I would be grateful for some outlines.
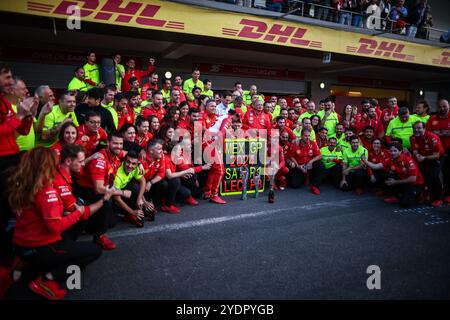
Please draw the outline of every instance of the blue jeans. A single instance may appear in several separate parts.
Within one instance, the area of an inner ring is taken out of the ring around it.
[[[354,15],[352,19],[352,26],[361,28],[362,26],[362,16],[360,15]]]
[[[417,31],[417,26],[413,25],[411,25],[407,27],[406,32],[406,36],[408,37],[415,38]]]
[[[341,24],[345,24],[349,26],[351,25],[351,15],[350,13],[342,12],[339,15],[339,23]]]

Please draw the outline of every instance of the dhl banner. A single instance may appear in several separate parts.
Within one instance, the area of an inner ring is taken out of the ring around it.
[[[198,7],[165,1],[139,0],[39,0],[32,1],[21,0],[0,1],[0,10],[4,11],[50,17],[71,19],[78,12],[81,19],[81,29],[83,21],[94,22],[140,28],[239,40],[300,48],[314,50],[382,59],[403,62],[450,68],[450,49],[446,49],[403,41],[367,35],[298,23],[214,9]],[[78,10],[74,10],[74,6],[78,6]]]

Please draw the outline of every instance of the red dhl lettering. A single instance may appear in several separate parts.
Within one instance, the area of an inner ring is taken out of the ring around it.
[[[62,0],[51,13],[61,15],[71,15],[72,13],[69,7],[75,5],[80,8],[80,14],[81,18],[91,17],[96,20],[107,21],[112,20],[115,22],[128,23],[134,19],[135,23],[143,26],[160,27],[184,30],[184,23],[175,21],[169,21],[155,18],[161,6],[145,4],[138,2],[118,0],[107,0],[104,5],[101,6],[99,0]]]
[[[373,39],[361,38],[359,39],[360,46],[356,49],[355,47],[347,46],[347,52],[352,52],[365,55],[391,57],[391,56],[396,59],[403,60],[413,61],[415,57],[412,55],[408,55],[403,52],[405,45],[387,41],[383,41],[379,42]]]
[[[322,48],[322,42],[303,39],[304,36],[308,30],[304,28],[300,28],[278,24],[271,25],[261,21],[246,19],[241,19],[240,24],[244,26],[240,30],[225,28],[221,29],[224,35],[235,36],[250,39],[260,39],[271,42],[280,43],[290,43],[295,45]]]

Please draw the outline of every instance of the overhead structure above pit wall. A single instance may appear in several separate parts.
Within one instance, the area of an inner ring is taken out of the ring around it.
[[[171,2],[154,0],[138,1],[94,0],[87,1],[45,0],[28,1],[24,0],[0,1],[0,10],[9,12],[42,16],[63,19],[72,18],[74,12],[72,7],[75,3],[80,7],[81,22],[89,22],[170,32],[274,45],[274,51],[279,46],[325,52],[330,52],[338,54],[445,68],[450,70],[450,50],[441,47],[385,38],[384,37],[367,35],[278,19]]]
[[[418,91],[432,91],[434,97],[447,97],[450,84],[450,50],[441,44],[422,40],[410,41],[403,36],[389,34],[376,36],[369,31],[302,17],[290,16],[279,18],[280,14],[257,9],[251,9],[209,1],[202,2],[206,7],[198,6],[199,0],[185,0],[190,4],[165,1],[89,0],[84,1],[48,0],[25,1],[19,0],[12,2],[0,1],[0,21],[5,39],[0,55],[0,59],[7,59],[15,63],[14,70],[18,70],[24,78],[34,80],[36,85],[41,84],[43,74],[50,74],[50,84],[62,89],[70,80],[74,67],[82,62],[84,50],[93,49],[101,56],[117,51],[125,57],[141,57],[145,66],[149,54],[157,58],[157,70],[161,75],[170,70],[174,74],[181,73],[188,78],[192,66],[201,64],[202,68],[202,78],[210,76],[217,90],[229,89],[236,79],[241,79],[245,86],[255,82],[265,93],[288,94],[311,94],[316,101],[345,86],[348,92],[365,92],[360,87],[402,90],[410,107],[418,97]],[[79,5],[81,18],[81,29],[69,30],[66,23],[74,20],[67,12],[73,3]],[[331,64],[322,64],[323,53],[331,53]],[[318,87],[323,81],[324,89]]]

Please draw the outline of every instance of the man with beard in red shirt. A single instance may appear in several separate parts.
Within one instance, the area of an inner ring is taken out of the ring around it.
[[[398,108],[397,102],[397,98],[395,97],[390,97],[388,100],[388,106],[383,109],[382,112],[381,119],[383,126],[384,129],[387,129],[389,124],[391,120],[398,116],[399,106]]]
[[[319,172],[325,170],[323,163],[320,161],[321,157],[320,151],[316,143],[310,140],[310,136],[311,132],[307,129],[302,129],[301,139],[298,143],[293,143],[289,156],[289,163],[290,169],[289,176],[290,186],[295,189],[298,188],[306,182],[308,177],[310,181],[310,190],[313,194],[318,195],[321,193],[318,187],[320,180]]]
[[[369,126],[373,128],[374,132],[374,136],[378,138],[383,138],[385,129],[384,128],[382,122],[377,116],[375,108],[371,106],[367,110],[367,114],[360,119],[359,126],[357,133],[359,135],[363,134],[363,132],[367,126]]]
[[[141,99],[144,100],[146,99],[148,90],[155,91],[159,91],[159,88],[158,83],[159,77],[157,73],[155,72],[154,72],[150,75],[149,80],[149,82],[143,85],[140,94],[141,92]]]
[[[154,70],[155,59],[151,58],[149,60],[149,65],[146,71],[135,69],[135,60],[130,58],[126,64],[126,69],[123,81],[122,82],[122,86],[121,91],[124,92],[129,92],[131,88],[130,84],[129,83],[129,79],[132,77],[136,77],[140,84],[141,82],[142,84],[142,77],[144,77],[149,76]],[[145,94],[143,101],[146,97]]]
[[[382,163],[375,164],[363,158],[362,162],[373,170],[380,170],[384,168],[389,171],[387,178],[384,183],[387,187],[387,191],[391,196],[384,199],[385,202],[390,203],[398,203],[403,207],[408,207],[414,205],[416,202],[417,197],[423,189],[424,180],[420,171],[413,158],[409,154],[402,152],[403,148],[402,144],[398,142],[393,142],[390,147],[390,151],[391,157]]]
[[[290,142],[291,141],[296,139],[296,137],[292,130],[285,125],[286,120],[283,116],[279,116],[276,118],[276,122],[274,127],[272,128],[274,129],[278,129],[279,131],[280,136],[282,132],[287,132],[289,137]]]
[[[438,110],[437,114],[431,116],[426,125],[427,129],[428,130],[436,134],[440,139],[444,148],[445,152],[445,157],[444,157],[442,170],[444,183],[444,200],[450,204],[450,116],[449,111],[450,109],[448,100],[443,99],[438,102]]]
[[[437,135],[425,129],[425,123],[418,121],[413,124],[413,136],[410,137],[411,146],[411,150],[419,166],[420,170],[424,175],[427,188],[431,195],[434,201],[431,202],[432,206],[437,207],[441,206],[443,203],[443,191],[440,176],[445,153],[442,143]]]
[[[85,204],[90,204],[96,202],[106,194],[109,188],[113,186],[115,175],[121,163],[120,156],[123,156],[123,137],[116,133],[111,133],[108,137],[107,147],[103,149],[99,152],[103,157],[90,161],[74,186],[74,194],[84,200]],[[116,244],[109,239],[106,234],[108,228],[113,218],[112,200],[107,200],[104,204],[102,208],[93,218],[91,222],[95,227],[91,225],[89,229],[93,230],[94,236],[94,241],[101,245],[104,250],[111,250],[116,248]],[[131,197],[131,192],[123,189],[120,195],[126,197]]]
[[[183,81],[181,76],[177,75],[174,80],[174,84],[172,86],[172,90],[175,90],[179,92],[180,96],[180,103],[184,101],[186,101],[186,97],[183,91],[182,85]]]
[[[161,123],[166,113],[166,109],[164,107],[164,103],[163,96],[161,92],[158,91],[153,94],[153,102],[152,104],[147,106],[142,109],[141,114],[145,119],[148,119],[151,115],[155,115]]]

